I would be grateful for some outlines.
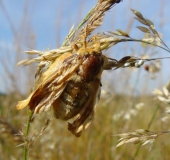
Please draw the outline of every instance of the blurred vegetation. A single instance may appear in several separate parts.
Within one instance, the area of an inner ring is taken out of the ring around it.
[[[103,88],[107,88],[109,85],[109,90],[105,89],[97,108],[95,119],[88,129],[84,131],[81,137],[79,138],[74,137],[67,129],[67,123],[54,119],[39,138],[35,139],[44,125],[47,118],[51,117],[52,113],[44,113],[37,115],[32,123],[29,138],[33,138],[35,142],[34,146],[30,146],[29,159],[34,160],[47,160],[45,159],[55,160],[59,159],[64,160],[129,160],[133,158],[138,146],[139,145],[126,144],[120,147],[116,148],[118,138],[113,135],[133,131],[140,128],[147,129],[158,105],[159,107],[150,127],[150,130],[158,131],[163,130],[167,130],[169,119],[164,120],[165,114],[165,107],[168,105],[156,101],[151,94],[145,94],[145,91],[148,92],[150,75],[144,81],[140,87],[140,70],[135,74],[136,78],[133,84],[129,80],[133,75],[134,71],[125,69],[114,73],[115,74],[105,73],[107,78],[103,83]],[[0,159],[5,160],[18,160],[23,159],[23,146],[17,146],[24,143],[23,136],[17,136],[24,132],[25,132],[25,127],[28,117],[28,111],[27,109],[20,111],[15,110],[15,106],[18,100],[25,98],[31,90],[31,83],[33,83],[33,70],[35,70],[35,66],[31,66],[24,68],[17,68],[15,67],[18,61],[26,58],[26,55],[20,53],[29,48],[36,49],[36,34],[33,30],[30,23],[27,8],[29,8],[29,1],[25,0],[25,7],[18,30],[14,27],[16,27],[11,21],[13,15],[9,15],[6,6],[1,2],[1,8],[6,18],[10,25],[13,36],[13,53],[9,52],[9,50],[3,50],[3,59],[0,66],[3,70],[2,80],[5,82],[5,93],[0,93]],[[136,158],[138,160],[161,160],[159,159],[169,160],[169,148],[170,141],[168,135],[164,135],[155,142],[151,150],[149,150],[149,146],[145,146],[141,147]],[[156,80],[158,85],[163,87],[161,76],[161,72]],[[133,22],[129,17],[129,23],[126,30],[130,32]],[[136,109],[136,105],[143,102],[144,106],[140,109]],[[128,45],[123,46],[124,54],[127,54]],[[148,52],[148,48],[145,45],[141,50]],[[60,30],[61,28],[59,21],[56,30]],[[56,39],[61,39],[59,33]],[[151,47],[151,52],[152,54],[155,50]],[[62,14],[59,20],[62,21]],[[119,91],[125,94],[118,94]]]
[[[105,160],[113,159],[117,160],[122,159],[131,159],[133,156],[137,148],[137,145],[127,144],[122,146],[118,148],[114,147],[117,145],[118,138],[113,135],[119,133],[123,133],[128,131],[132,131],[141,128],[146,129],[152,117],[153,112],[158,104],[153,101],[153,97],[147,96],[134,97],[122,95],[116,95],[111,98],[109,102],[106,103],[106,99],[101,99],[101,100],[97,108],[97,111],[94,122],[90,126],[83,134],[79,139],[75,137],[67,130],[67,126],[66,122],[59,121],[54,119],[44,132],[42,136],[37,140],[35,144],[30,151],[29,154],[30,159],[36,160],[39,159],[43,160],[48,159],[52,160],[59,159],[63,159],[100,160],[107,159]],[[10,134],[6,131],[10,129],[10,128],[3,126],[3,130],[1,127],[1,134],[0,139],[1,143],[0,150],[0,158],[5,160],[10,159],[22,159],[23,153],[22,154],[23,148],[21,147],[15,147],[23,142],[19,139],[14,139],[15,135]],[[169,159],[169,144],[168,135],[164,135],[155,142],[150,152],[149,150],[149,146],[143,146],[140,151],[137,157],[138,160],[149,159],[159,160],[160,159]],[[20,129],[25,130],[25,125],[27,118],[27,111],[15,112],[11,108],[12,114],[11,112],[12,118],[5,119],[16,128]],[[42,115],[37,115],[31,127],[31,132],[36,137],[45,123],[46,118],[50,115],[44,114],[40,114]],[[167,130],[167,124],[160,121],[160,117],[162,117],[162,107],[161,105],[152,124],[150,130]],[[138,110],[135,114],[131,114],[130,109],[135,109],[136,102],[142,102],[146,105],[142,109]],[[5,111],[7,106],[3,105],[1,109]],[[120,116],[114,117],[123,111],[125,112]],[[132,115],[128,118],[126,114],[130,114]],[[14,105],[11,103],[12,107]],[[1,99],[1,103],[3,102]],[[31,138],[31,134],[29,138]]]

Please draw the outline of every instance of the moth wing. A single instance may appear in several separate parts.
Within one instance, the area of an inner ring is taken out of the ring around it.
[[[73,122],[74,123],[68,123],[68,130],[74,134],[74,135],[78,137],[81,136],[82,131],[86,129],[90,124],[92,121],[94,117],[96,106],[98,101],[100,97],[100,80],[98,79],[96,80],[92,83],[91,84],[92,88],[91,95],[88,101],[85,105],[86,106],[83,106],[81,111],[79,113],[76,118]]]
[[[72,75],[78,68],[82,63],[83,59],[80,55],[68,53],[66,53],[57,58],[51,65],[47,70],[47,71],[43,73],[39,83],[37,87],[30,95],[26,100],[21,101],[17,104],[16,109],[22,109],[29,105],[30,110],[35,110],[35,113],[40,113],[38,112],[46,111],[50,108],[52,104],[62,93],[66,86],[68,81]]]

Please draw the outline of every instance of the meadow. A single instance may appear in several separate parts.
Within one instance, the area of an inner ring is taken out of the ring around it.
[[[29,1],[25,0],[23,14],[20,22],[15,22],[10,21],[12,18],[5,2],[1,4],[1,9],[4,16],[9,24],[11,32],[13,33],[13,47],[4,49],[1,45],[1,77],[4,84],[4,88],[0,95],[0,159],[5,160],[18,160],[22,159],[39,160],[59,160],[132,160],[169,160],[170,143],[169,136],[169,124],[170,84],[168,81],[170,79],[169,70],[169,59],[165,60],[147,61],[141,68],[133,67],[122,68],[122,66],[116,70],[108,71],[104,71],[102,78],[102,85],[101,98],[97,105],[95,116],[93,121],[89,127],[82,133],[81,137],[76,137],[67,130],[67,122],[53,118],[53,112],[51,111],[38,114],[33,117],[30,123],[27,122],[30,112],[28,108],[21,110],[15,110],[17,102],[26,98],[33,89],[34,83],[34,77],[37,65],[33,64],[25,67],[16,67],[16,64],[23,59],[31,59],[33,55],[27,55],[22,52],[29,50],[36,50],[36,37],[38,37],[38,33],[34,32],[31,24],[28,10],[30,6]],[[160,44],[156,43],[157,47],[152,46],[140,43],[134,45],[126,43],[123,45],[116,45],[104,53],[108,56],[119,59],[127,55],[131,55],[143,58],[167,57],[168,53],[159,48]],[[129,34],[134,31],[133,24],[135,23],[130,16],[125,33],[119,32],[121,34]],[[62,30],[60,24],[65,17],[60,13],[60,19],[55,30]],[[59,42],[55,47],[60,46],[64,40],[60,39],[62,36],[60,31],[56,37]],[[158,20],[161,27],[166,26],[166,23],[163,23],[163,16],[156,19],[156,27]],[[166,1],[163,1],[160,7],[160,14],[164,11]],[[120,4],[125,2],[124,1],[115,5],[109,12],[118,6],[121,8]],[[94,32],[105,30],[106,26],[102,24],[101,29]],[[21,23],[18,31],[16,28],[18,23]],[[127,4],[132,3],[136,3],[129,0]],[[29,133],[26,132],[30,124]],[[23,153],[27,151],[27,158]],[[153,95],[154,88],[160,89],[155,91]],[[81,9],[83,4],[79,4]],[[83,20],[83,16],[78,19]],[[150,18],[148,14],[145,17]],[[95,6],[88,6],[91,8]],[[27,150],[23,147],[26,146]],[[81,22],[75,22],[76,24]]]

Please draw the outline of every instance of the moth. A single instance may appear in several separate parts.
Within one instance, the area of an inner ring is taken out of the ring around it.
[[[94,36],[94,45],[90,46],[91,43],[86,42],[86,38],[84,35],[83,42],[83,47],[79,48],[75,46],[74,53],[67,52],[63,54],[53,62],[47,70],[41,75],[39,84],[37,86],[34,91],[30,94],[28,98],[24,100],[19,102],[16,107],[18,109],[22,109],[28,106],[30,110],[34,111],[35,114],[49,110],[52,107],[56,118],[66,121],[73,119],[73,123],[68,123],[68,130],[76,136],[79,137],[83,131],[89,126],[94,117],[96,105],[100,97],[101,77],[103,70],[107,70],[111,69],[116,63],[114,59],[110,59],[103,55],[100,49],[100,43]]]
[[[47,111],[52,107],[54,114],[55,118],[65,121],[69,121],[72,120],[72,122],[68,122],[68,130],[77,137],[81,136],[82,131],[86,129],[90,124],[94,118],[95,111],[96,109],[96,105],[100,98],[101,78],[103,70],[108,70],[129,67],[135,67],[139,68],[146,61],[150,61],[164,58],[148,59],[143,59],[131,56],[126,56],[118,61],[115,59],[109,58],[102,54],[101,48],[101,44],[99,40],[97,40],[97,36],[93,36],[93,40],[86,41],[86,31],[83,37],[83,43],[82,47],[78,47],[76,44],[72,47],[75,49],[71,52],[66,52],[61,55],[50,65],[46,71],[42,73],[40,77],[37,85],[34,90],[27,99],[19,102],[16,107],[18,109],[22,109],[27,106],[36,114]]]

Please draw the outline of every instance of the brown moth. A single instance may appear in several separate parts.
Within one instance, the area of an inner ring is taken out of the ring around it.
[[[16,109],[21,109],[29,105],[30,110],[34,111],[34,113],[38,113],[49,110],[52,107],[56,118],[66,121],[70,119],[74,118],[73,122],[68,124],[68,130],[72,132],[75,136],[79,137],[82,131],[87,128],[93,119],[95,110],[96,104],[100,96],[101,78],[102,71],[112,69],[116,62],[114,59],[110,59],[103,55],[100,49],[100,42],[97,41],[95,36],[94,39],[94,44],[95,45],[91,46],[86,41],[86,36],[84,36],[83,47],[79,49],[76,45],[75,48],[75,53],[67,52],[63,54],[53,62],[47,70],[42,74],[40,78],[40,82],[35,89],[26,100],[21,101],[17,104]]]
[[[146,61],[150,61],[164,58],[148,59],[141,59],[136,57],[130,56],[126,56],[118,61],[116,59],[112,59],[103,55],[101,51],[101,44],[99,40],[97,40],[97,36],[93,36],[93,40],[86,41],[86,30],[83,39],[83,46],[79,48],[77,45],[74,45],[74,51],[70,52],[66,52],[61,55],[51,64],[47,70],[40,75],[37,85],[34,90],[27,99],[19,102],[16,107],[18,109],[22,109],[28,106],[35,114],[46,111],[53,107],[54,114],[56,118],[62,120],[67,121],[71,119],[73,122],[68,124],[68,130],[72,132],[75,136],[79,137],[83,131],[89,126],[94,117],[96,105],[100,97],[101,77],[103,70],[108,70],[121,68],[128,67],[135,67],[139,68]]]

